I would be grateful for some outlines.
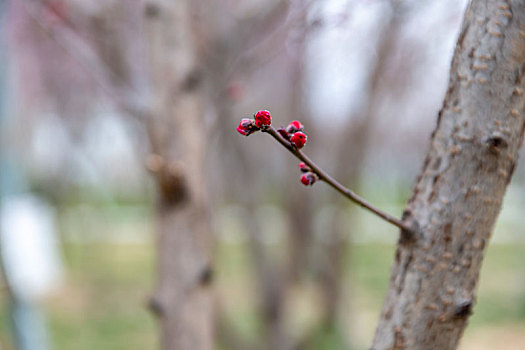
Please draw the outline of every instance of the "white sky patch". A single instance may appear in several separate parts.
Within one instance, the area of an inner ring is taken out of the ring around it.
[[[344,120],[350,109],[357,107],[362,97],[361,90],[366,81],[368,71],[363,67],[364,59],[370,56],[370,50],[376,49],[373,43],[376,39],[373,35],[373,28],[379,19],[380,14],[380,3],[366,4],[359,2],[351,4],[347,1],[339,0],[327,1],[327,4],[323,10],[323,27],[311,42],[309,46],[309,63],[308,68],[310,75],[308,82],[312,112],[316,115]]]

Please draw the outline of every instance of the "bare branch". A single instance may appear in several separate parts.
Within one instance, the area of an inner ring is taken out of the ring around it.
[[[94,80],[107,96],[121,111],[139,121],[144,122],[146,116],[144,98],[139,98],[144,96],[137,89],[121,79],[114,73],[100,57],[94,49],[88,44],[73,30],[65,26],[57,27],[50,27],[39,17],[38,13],[42,12],[37,8],[43,6],[30,1],[24,1],[22,7],[29,16],[61,49],[84,69]],[[125,88],[116,88],[114,81]]]
[[[405,233],[414,234],[414,229],[404,223],[404,222],[377,208],[353,192],[349,189],[345,187],[319,167],[313,161],[294,145],[286,140],[271,126],[268,126],[261,129],[261,131],[268,133],[295,156],[306,164],[319,178],[321,180],[325,182],[344,196],[364,208],[370,211],[388,222],[401,229]]]

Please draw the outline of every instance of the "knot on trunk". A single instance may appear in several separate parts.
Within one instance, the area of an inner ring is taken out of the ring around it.
[[[165,313],[165,308],[161,300],[156,296],[151,296],[148,301],[147,303],[147,307],[151,313],[155,316],[159,318],[163,317]]]
[[[472,300],[463,300],[456,304],[454,311],[454,317],[457,318],[466,318],[472,314],[472,308],[473,304]]]
[[[157,185],[162,202],[168,205],[175,205],[184,201],[188,196],[187,186],[184,175],[184,166],[178,162],[172,162],[168,164],[165,159],[165,158],[157,154],[150,154],[146,160],[146,167],[156,178]]]
[[[508,143],[506,139],[505,135],[497,131],[495,131],[490,135],[486,137],[483,141],[484,144],[489,147],[490,150],[494,151],[498,151],[502,149],[506,149],[508,147]]]
[[[401,244],[407,244],[412,243],[422,236],[421,228],[418,222],[414,217],[410,209],[406,209],[402,215],[402,221],[406,226],[410,227],[410,231],[406,230],[401,230],[399,242]]]
[[[214,272],[213,269],[210,264],[208,264],[201,270],[199,278],[199,282],[201,286],[206,286],[210,285],[213,281],[214,276]]]

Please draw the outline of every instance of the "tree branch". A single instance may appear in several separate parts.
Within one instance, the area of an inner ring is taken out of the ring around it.
[[[294,145],[286,140],[271,126],[266,126],[260,130],[269,134],[295,156],[306,164],[319,178],[321,180],[325,182],[344,196],[364,208],[370,211],[384,220],[401,229],[405,233],[414,234],[413,228],[405,224],[404,222],[377,208],[344,186],[334,179],[318,166],[313,161]]]

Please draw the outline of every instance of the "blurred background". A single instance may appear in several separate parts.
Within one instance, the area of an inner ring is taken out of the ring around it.
[[[186,118],[199,118],[199,132],[191,135],[204,143],[202,185],[209,193],[209,218],[214,256],[213,265],[218,349],[366,349],[370,344],[386,291],[398,230],[352,204],[321,182],[308,189],[299,183],[298,161],[267,135],[258,133],[246,138],[234,131],[240,119],[260,109],[270,109],[277,128],[299,118],[309,137],[305,152],[335,178],[386,211],[399,218],[421,165],[448,82],[448,70],[467,0],[271,0],[200,0],[192,2],[188,21],[191,43],[202,70],[201,114]],[[0,349],[155,349],[159,347],[157,322],[146,308],[157,278],[156,223],[158,177],[152,176],[159,159],[152,153],[160,142],[154,129],[170,129],[170,118],[158,119],[154,125],[137,111],[155,99],[153,86],[170,75],[155,75],[163,61],[149,58],[157,34],[144,24],[144,16],[156,17],[156,7],[141,1],[97,0],[0,0],[0,207],[2,275],[0,294]],[[524,226],[525,176],[522,165],[515,173],[482,270],[477,305],[460,349],[525,349],[525,238],[521,233]]]

